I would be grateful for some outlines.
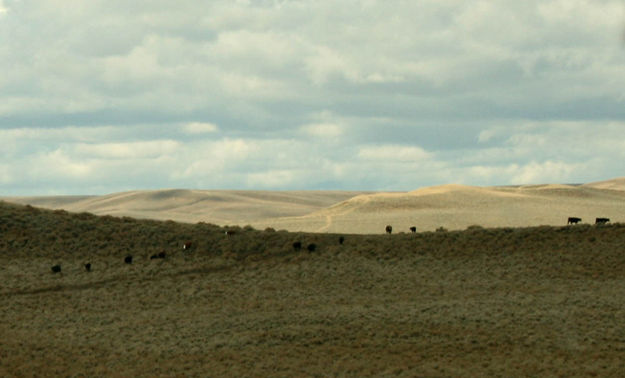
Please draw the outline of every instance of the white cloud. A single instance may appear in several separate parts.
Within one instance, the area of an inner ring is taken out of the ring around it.
[[[13,189],[53,187],[61,182],[87,183],[110,182],[110,188],[141,186],[268,187],[411,188],[448,181],[487,184],[561,180],[576,182],[620,176],[625,155],[623,104],[625,97],[624,55],[621,44],[624,4],[619,0],[530,0],[522,2],[448,1],[389,2],[349,0],[339,3],[323,0],[240,2],[220,0],[201,4],[192,0],[139,2],[82,2],[67,8],[60,0],[0,1],[0,35],[7,36],[0,46],[0,156],[5,167],[0,173]],[[61,167],[58,181],[39,168],[48,166],[48,160]]]
[[[178,151],[181,147],[181,143],[171,140],[156,140],[154,141],[145,141],[118,143],[108,143],[88,144],[80,143],[73,146],[72,151],[78,156],[83,156],[87,158],[120,159],[140,159],[153,158],[174,153]]]
[[[192,122],[184,125],[183,129],[185,133],[192,134],[200,134],[213,133],[219,130],[218,126],[212,123],[206,122]]]
[[[24,172],[34,179],[43,179],[44,181],[53,180],[76,179],[87,179],[90,174],[94,172],[93,166],[86,161],[74,158],[65,151],[59,148],[53,151],[34,156],[33,163],[30,172]]]
[[[358,152],[358,158],[365,160],[371,160],[384,163],[393,162],[419,162],[430,158],[431,154],[419,147],[412,146],[392,145],[383,145],[381,146],[371,146],[361,147]]]
[[[293,171],[287,170],[271,170],[267,171],[249,174],[246,179],[246,183],[248,187],[269,189],[274,188],[288,187],[293,185],[296,176]]]
[[[340,137],[343,133],[343,129],[340,125],[333,123],[316,123],[302,126],[301,130],[307,135],[320,138],[335,138]]]
[[[11,172],[11,168],[6,164],[0,164],[0,183],[6,185],[11,183],[14,182],[14,178]]]
[[[510,180],[515,183],[522,184],[551,183],[560,183],[567,182],[572,173],[585,167],[585,164],[569,164],[562,162],[548,160],[543,162],[531,162],[520,167],[517,170],[512,176]]]

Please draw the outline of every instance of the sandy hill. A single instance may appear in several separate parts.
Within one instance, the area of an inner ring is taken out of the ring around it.
[[[586,184],[583,186],[590,187],[600,189],[623,190],[625,190],[625,177],[621,178],[618,178],[610,180],[595,182]]]
[[[593,223],[596,217],[608,217],[614,222],[625,222],[625,190],[614,190],[618,183],[605,183],[611,189],[604,189],[600,186],[588,185],[540,185],[509,187],[476,187],[460,185],[446,185],[426,188],[404,193],[380,193],[359,195],[325,209],[320,210],[305,216],[267,220],[272,227],[293,230],[327,232],[382,233],[387,224],[392,225],[396,231],[408,231],[412,225],[421,230],[432,230],[442,227],[449,229],[463,229],[472,225],[479,225],[485,227],[515,227],[565,224],[569,216],[581,217],[584,223]]]
[[[98,215],[128,216],[147,219],[171,220],[183,222],[195,223],[200,221],[222,225],[233,224],[245,225],[251,223],[259,223],[268,218],[305,215],[357,195],[369,192],[359,191],[259,191],[217,190],[196,190],[166,189],[156,190],[132,191],[98,196],[4,197],[6,201],[54,209],[62,209],[73,212],[88,212]]]
[[[438,228],[463,229],[474,224],[484,227],[516,227],[565,224],[569,216],[581,217],[584,223],[593,223],[596,217],[608,217],[614,222],[625,222],[625,177],[611,180],[579,185],[548,184],[519,186],[479,187],[453,184],[422,188],[414,191],[385,193],[346,191],[238,191],[171,190],[135,191],[102,196],[6,198],[9,201],[77,212],[90,212],[96,214],[123,215],[140,218],[165,219],[194,223],[201,221],[221,225],[251,225],[259,229],[270,227],[292,231],[352,233],[382,233],[387,224],[393,225],[395,232],[408,232],[412,225],[423,231],[434,230]]]

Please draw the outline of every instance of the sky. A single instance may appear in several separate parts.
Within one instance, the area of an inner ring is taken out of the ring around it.
[[[200,1],[194,0],[0,0],[0,195],[103,194],[129,190],[173,188],[279,190],[412,190],[427,186],[454,183],[478,186],[589,182],[625,176],[625,0],[345,0],[339,1],[317,0]]]

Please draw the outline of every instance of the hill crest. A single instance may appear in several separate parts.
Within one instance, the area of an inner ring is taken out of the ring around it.
[[[36,197],[5,198],[6,201],[74,212],[89,212],[98,215],[126,216],[193,223],[204,222],[222,225],[251,225],[259,230],[269,227],[291,231],[364,233],[381,233],[388,223],[400,231],[408,231],[412,225],[420,230],[432,230],[442,227],[449,229],[463,229],[472,225],[487,227],[518,227],[565,224],[569,216],[581,217],[584,223],[593,223],[596,217],[608,217],[614,222],[625,222],[625,177],[580,185],[555,184],[483,187],[454,184],[426,187],[407,192],[321,191],[257,191],[169,189],[142,191],[132,191],[101,196]]]

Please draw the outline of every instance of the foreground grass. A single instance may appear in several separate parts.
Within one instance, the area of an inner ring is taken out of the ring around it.
[[[625,312],[622,306],[625,289],[625,227],[621,225],[490,229],[395,235],[345,235],[345,244],[338,244],[338,235],[261,231],[233,227],[234,235],[226,236],[223,229],[209,224],[183,224],[54,212],[0,203],[0,375],[127,376],[181,375],[215,376],[374,375],[435,376],[506,375],[616,376],[625,371]],[[149,260],[149,255],[166,250],[167,259]],[[188,253],[179,248],[186,240],[195,245]],[[53,264],[62,264],[62,274],[50,273]],[[135,257],[133,265],[122,263],[127,253]],[[303,251],[293,251],[292,242],[302,241]],[[92,262],[93,272],[84,272],[83,263]],[[312,242],[318,246],[312,254],[304,248]]]

